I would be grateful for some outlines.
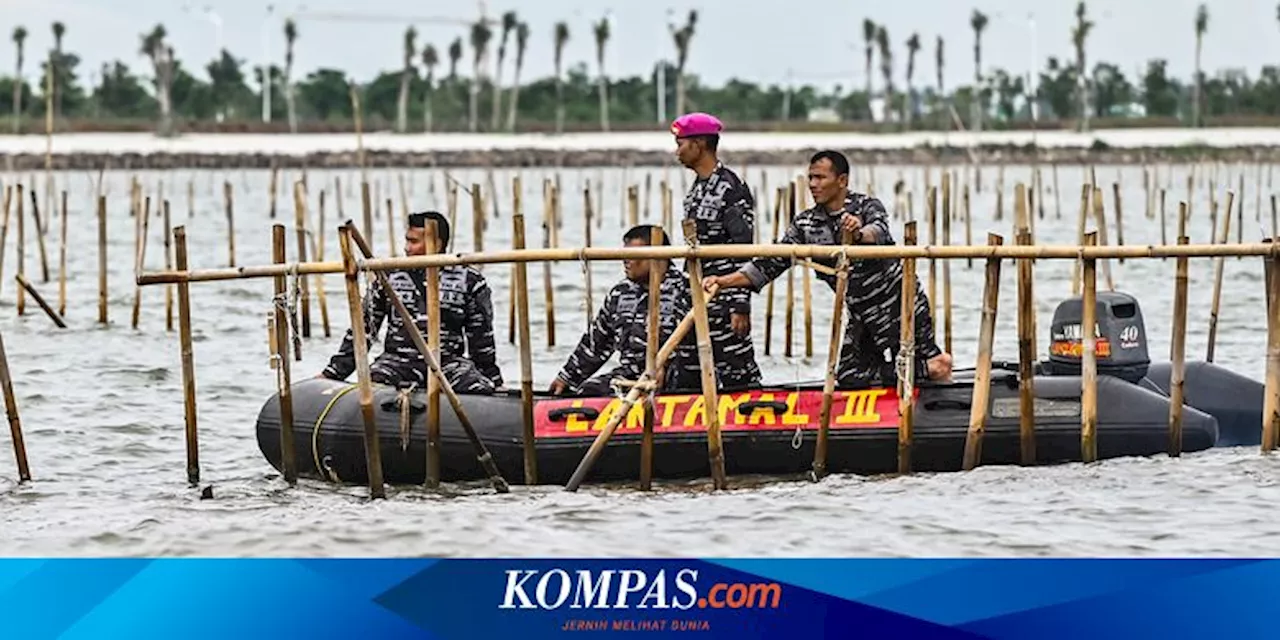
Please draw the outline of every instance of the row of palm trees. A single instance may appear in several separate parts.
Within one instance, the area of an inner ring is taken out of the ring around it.
[[[520,80],[531,31],[513,10],[501,15],[494,81],[490,84],[492,95],[488,131],[514,131],[519,100]],[[878,52],[887,112],[895,112],[908,129],[911,125],[916,58],[922,47],[919,33],[912,33],[907,40],[906,96],[895,95],[893,54],[887,27],[868,18],[863,21],[865,56],[865,90],[868,97],[873,96],[873,62]],[[442,62],[434,45],[427,44],[417,51],[417,31],[410,26],[403,35],[403,64],[396,118],[397,131],[409,131],[408,104],[419,62],[425,70],[428,90],[424,100],[425,129],[431,130],[433,117],[431,109],[436,67]],[[151,61],[161,115],[160,131],[169,132],[172,126],[170,89],[173,81],[174,55],[162,24],[142,35],[141,53]],[[483,19],[470,26],[468,41],[475,80],[470,85],[468,126],[472,132],[480,130],[479,97],[487,71],[488,52],[494,35],[489,22]],[[685,71],[698,20],[697,10],[689,12],[683,24],[668,27],[675,50],[675,112],[685,111]],[[609,131],[608,77],[605,68],[606,52],[611,36],[611,23],[607,17],[592,24],[598,73],[601,130]],[[298,121],[293,82],[294,51],[300,32],[292,18],[283,24],[286,45],[282,84],[290,129],[297,132]],[[562,131],[564,123],[563,78],[563,53],[571,34],[567,22],[557,22],[552,31],[556,96],[556,131]],[[1202,44],[1209,18],[1206,4],[1200,4],[1195,16],[1195,80],[1193,92],[1193,123],[1202,126],[1203,75],[1201,71]],[[1081,0],[1076,5],[1070,39],[1075,50],[1076,70],[1087,69],[1087,40],[1095,24],[1088,16],[1086,3]],[[982,37],[990,18],[975,8],[971,15],[975,87],[983,87],[982,58]],[[1082,116],[1077,126],[1082,130],[1089,129],[1089,73],[1077,73],[1077,93]],[[53,22],[54,45],[47,66],[56,75],[66,29],[61,22]],[[463,37],[457,37],[447,47],[450,80],[455,78],[464,52]],[[935,40],[936,94],[943,97],[944,39],[940,34]],[[27,30],[19,25],[13,32],[17,64],[16,77],[22,78]],[[981,98],[973,101],[970,128],[981,131],[985,106]],[[13,83],[14,131],[21,111],[23,83]],[[515,50],[513,77],[508,85],[503,83],[513,34]],[[55,117],[61,117],[61,104],[55,88],[52,98]]]

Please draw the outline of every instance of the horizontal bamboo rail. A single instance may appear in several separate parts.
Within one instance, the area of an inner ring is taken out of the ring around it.
[[[491,252],[356,260],[357,269],[365,271],[388,271],[397,269],[522,262],[591,261],[605,260],[747,258],[759,257],[836,260],[843,254],[851,261],[862,259],[987,259],[991,258],[1078,259],[1245,256],[1280,256],[1280,245],[1259,242],[1246,244],[1086,246],[1082,245],[870,246],[846,245],[707,245],[695,247],[668,246],[604,247],[510,250]],[[324,261],[203,270],[150,272],[139,275],[136,283],[141,286],[172,283],[267,278],[296,273],[303,275],[344,272],[340,261]]]

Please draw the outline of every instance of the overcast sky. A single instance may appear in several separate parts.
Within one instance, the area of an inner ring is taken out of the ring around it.
[[[646,74],[659,56],[673,56],[673,46],[666,28],[668,6],[680,22],[689,9],[698,8],[700,17],[689,57],[688,68],[715,85],[735,76],[759,82],[782,82],[793,72],[795,80],[824,86],[864,84],[861,22],[865,17],[886,25],[895,51],[895,79],[900,85],[906,73],[905,40],[916,31],[925,45],[917,61],[917,83],[934,79],[934,41],[940,33],[946,39],[945,81],[949,87],[973,78],[973,34],[967,23],[975,6],[991,17],[983,39],[983,65],[1025,72],[1032,61],[1033,45],[1040,63],[1051,54],[1071,59],[1070,33],[1075,0],[897,0],[888,2],[751,0],[487,0],[490,16],[514,9],[532,29],[524,77],[546,76],[552,72],[552,29],[556,21],[566,20],[572,34],[565,53],[566,67],[580,61],[595,62],[591,23],[612,10],[615,22],[606,63],[609,74]],[[277,3],[270,17],[263,0],[0,0],[6,30],[20,24],[28,29],[26,76],[35,77],[36,60],[52,45],[51,23],[58,19],[66,25],[65,47],[82,56],[82,73],[97,70],[103,61],[119,59],[141,72],[147,61],[138,54],[140,35],[158,22],[166,27],[177,55],[190,67],[202,68],[217,50],[218,31],[202,11],[207,6],[221,18],[221,42],[251,68],[264,58],[264,33],[270,36],[269,59],[283,64],[283,15],[296,12],[299,34],[295,63],[301,75],[317,67],[338,67],[363,80],[400,65],[403,31],[410,22],[419,29],[419,44],[434,43],[444,61],[449,41],[465,32],[480,10],[477,0],[409,2],[402,0],[313,0]],[[1094,0],[1088,10],[1097,24],[1089,40],[1090,64],[1099,59],[1115,62],[1130,76],[1150,58],[1164,57],[1174,75],[1188,77],[1194,65],[1194,0]],[[1203,56],[1205,70],[1242,66],[1254,77],[1262,64],[1280,64],[1280,30],[1275,0],[1212,0]],[[0,68],[12,73],[15,54],[12,44],[0,48]],[[461,68],[471,68],[467,51]],[[874,80],[881,78],[877,61]]]

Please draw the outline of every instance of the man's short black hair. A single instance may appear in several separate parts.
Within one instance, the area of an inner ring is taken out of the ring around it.
[[[661,233],[662,245],[669,246],[670,242],[667,233],[662,228],[655,225],[646,225],[634,226],[626,232],[623,237],[624,244],[634,240],[641,240],[646,245],[650,245],[650,239],[651,229],[657,228]]]
[[[699,136],[705,143],[708,150],[712,152],[717,152],[720,139],[719,134],[713,134],[709,135]]]
[[[437,233],[441,248],[448,247],[451,236],[450,226],[446,217],[437,211],[427,211],[425,212],[411,213],[408,220],[410,228],[425,228],[427,219],[434,220],[436,224]]]
[[[810,160],[810,165],[824,159],[828,160],[832,165],[837,177],[850,174],[850,164],[847,158],[840,152],[833,150],[825,150],[815,153]]]

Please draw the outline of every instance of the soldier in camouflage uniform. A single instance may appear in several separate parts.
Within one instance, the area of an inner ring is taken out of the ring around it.
[[[713,116],[702,113],[692,113],[678,118],[671,127],[677,142],[677,157],[682,164],[695,172],[697,176],[684,201],[685,218],[695,220],[699,245],[750,244],[754,241],[754,202],[749,189],[737,175],[718,161],[717,152],[721,122]],[[718,385],[722,390],[758,387],[762,379],[755,357],[750,328],[751,297],[748,291],[725,290],[708,302],[708,318]],[[703,277],[727,275],[735,272],[746,260],[719,258],[702,260],[701,265]]]
[[[502,374],[497,365],[493,325],[493,312],[490,290],[483,275],[469,264],[440,267],[440,366],[456,393],[491,393],[503,384]],[[425,389],[427,366],[384,289],[376,284],[369,287],[364,304],[364,320],[368,343],[372,344],[385,319],[387,326],[383,352],[370,365],[372,381],[396,387],[415,385]],[[425,278],[425,269],[406,269],[386,272],[388,281],[408,310],[415,315],[415,322],[425,338],[428,332]],[[437,212],[410,214],[406,237],[406,256],[426,254],[424,230],[427,219],[436,220],[442,253],[451,235],[447,220]],[[320,375],[335,380],[345,380],[355,369],[353,332],[349,329],[340,348]]]
[[[650,260],[624,260],[625,278],[610,290],[592,324],[550,387],[550,392],[557,395],[607,396],[612,394],[610,382],[616,378],[635,380],[645,371],[648,334],[648,288]],[[664,259],[660,264],[665,273],[659,291],[659,345],[667,339],[691,309],[688,277]],[[690,332],[669,359],[658,379],[661,390],[690,389],[698,384],[699,369],[694,335]],[[648,246],[652,225],[640,225],[624,234],[624,246]],[[616,351],[619,355],[619,365],[603,374],[592,377]],[[663,232],[663,245],[671,244]]]
[[[901,294],[903,273],[901,262],[895,259],[861,260],[852,262],[847,283],[846,304],[848,318],[837,371],[838,385],[846,388],[896,384],[897,376],[893,363],[900,346]],[[852,231],[854,244],[894,245],[884,205],[877,199],[847,190],[849,163],[841,153],[823,150],[811,158],[810,187],[817,205],[797,215],[788,228],[780,244],[841,245],[841,230]],[[917,281],[914,308],[915,335],[914,374],[916,380],[947,381],[951,372],[951,356],[943,352],[936,343],[932,326],[929,302]],[[722,288],[749,287],[757,291],[791,267],[790,258],[757,258],[732,275],[703,279],[705,288],[717,283]],[[837,277],[817,272],[816,276],[834,289]],[[835,259],[819,259],[814,261],[834,268]]]

